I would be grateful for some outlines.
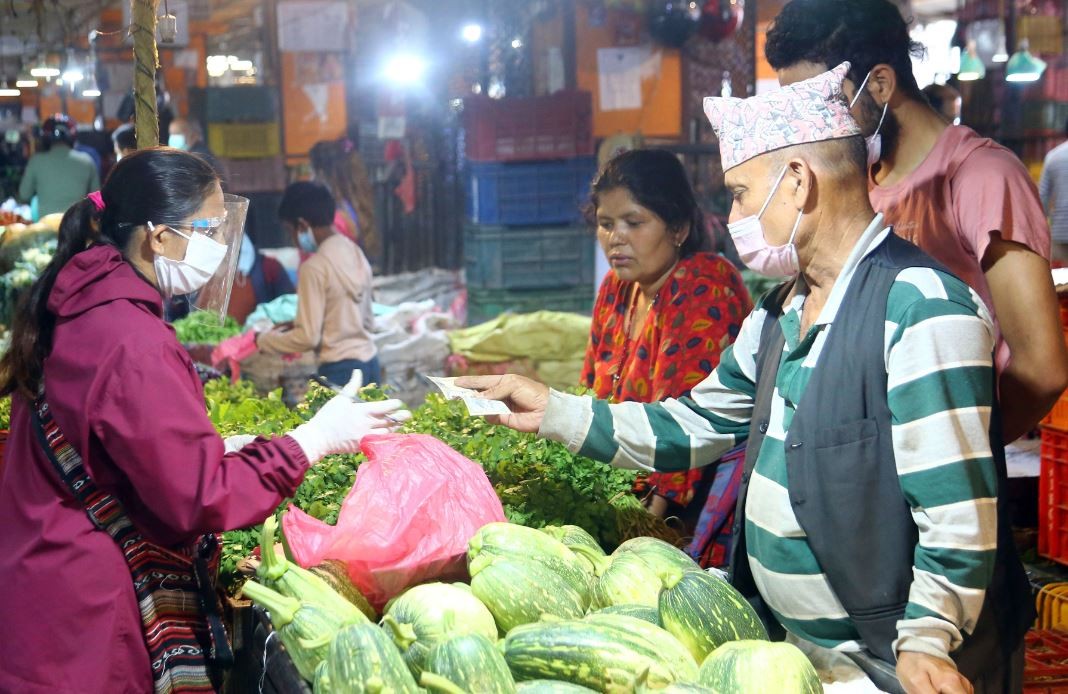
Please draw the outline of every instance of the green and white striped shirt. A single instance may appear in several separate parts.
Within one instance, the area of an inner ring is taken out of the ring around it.
[[[903,495],[911,507],[919,538],[914,560],[914,578],[904,619],[899,622],[895,650],[920,651],[945,659],[974,627],[992,574],[996,542],[996,474],[988,439],[993,400],[992,353],[995,335],[987,309],[972,289],[952,276],[926,268],[908,268],[899,274],[888,295],[884,342],[895,459]],[[748,489],[745,532],[750,564],[762,596],[784,626],[797,636],[828,648],[860,649],[857,632],[821,570],[788,499],[784,441],[797,404],[804,393],[857,265],[891,233],[878,214],[857,243],[817,320],[804,336],[799,335],[806,288],[803,281],[779,320],[785,339],[767,433]],[[631,403],[611,404],[552,391],[540,434],[564,443],[573,451],[626,468],[676,470],[708,465],[747,436],[755,394],[756,357],[766,312],[764,301],[744,322],[736,343],[725,352],[717,369],[686,398],[651,404]]]

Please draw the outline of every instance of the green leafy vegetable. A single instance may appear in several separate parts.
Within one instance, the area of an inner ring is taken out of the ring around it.
[[[217,318],[214,314],[204,311],[195,311],[186,317],[178,320],[173,323],[178,340],[184,344],[217,344],[242,332],[242,327],[232,318],[227,316],[223,324],[219,325]]]

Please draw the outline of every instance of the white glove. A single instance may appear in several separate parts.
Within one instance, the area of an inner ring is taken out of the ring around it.
[[[224,453],[227,454],[238,451],[256,439],[257,435],[233,435],[224,439]]]
[[[358,453],[360,440],[367,434],[389,432],[411,417],[403,402],[394,399],[380,402],[356,402],[348,395],[343,393],[328,401],[311,420],[293,430],[289,435],[301,446],[307,457],[313,464],[326,455],[336,453]]]

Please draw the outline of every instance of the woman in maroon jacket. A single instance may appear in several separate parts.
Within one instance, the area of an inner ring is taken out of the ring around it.
[[[192,363],[161,316],[161,299],[201,287],[222,259],[212,248],[210,221],[224,215],[222,192],[214,172],[202,159],[173,149],[143,150],[120,161],[100,193],[70,207],[62,222],[56,255],[15,317],[12,346],[0,363],[0,392],[13,395],[11,430],[0,482],[0,691],[28,694],[115,694],[152,692],[154,679],[131,574],[119,545],[90,521],[85,508],[63,482],[36,435],[32,404],[43,386],[52,420],[82,459],[89,478],[103,492],[119,499],[135,529],[148,541],[170,549],[187,546],[200,535],[257,524],[297,488],[309,466],[328,453],[357,450],[360,437],[372,430],[386,430],[406,415],[398,402],[358,404],[344,395],[333,399],[316,417],[287,435],[239,445],[219,438],[206,415],[202,391]]]

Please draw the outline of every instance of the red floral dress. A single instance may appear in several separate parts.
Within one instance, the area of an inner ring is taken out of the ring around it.
[[[685,396],[715,369],[722,353],[736,338],[744,319],[752,309],[751,300],[739,273],[728,261],[714,253],[697,253],[680,260],[654,300],[637,337],[628,344],[627,328],[633,308],[634,282],[621,282],[613,271],[604,278],[593,312],[593,321],[581,381],[599,397],[623,401],[653,402]],[[656,487],[656,493],[684,506],[693,499],[695,487],[702,477],[703,468],[686,472],[649,474],[648,484]]]

